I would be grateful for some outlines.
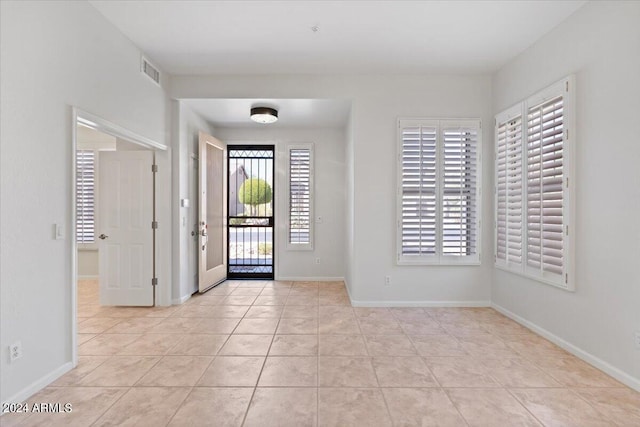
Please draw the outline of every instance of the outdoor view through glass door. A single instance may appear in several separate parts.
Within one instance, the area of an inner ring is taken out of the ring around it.
[[[274,145],[228,145],[228,278],[253,278],[274,279],[274,237],[273,233],[274,219]]]

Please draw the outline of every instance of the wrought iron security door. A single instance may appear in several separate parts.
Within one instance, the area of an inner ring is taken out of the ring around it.
[[[274,271],[274,145],[228,145],[228,277],[239,279],[274,279]]]

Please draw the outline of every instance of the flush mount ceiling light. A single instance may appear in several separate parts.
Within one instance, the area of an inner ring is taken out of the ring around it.
[[[278,110],[268,107],[255,107],[251,109],[251,119],[257,123],[268,124],[276,122],[278,119]]]

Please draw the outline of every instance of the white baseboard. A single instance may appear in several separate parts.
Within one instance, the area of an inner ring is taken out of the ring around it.
[[[491,307],[508,317],[538,334],[552,342],[570,353],[599,369],[617,380],[637,391],[640,391],[640,379],[636,378],[593,355],[563,339],[543,328],[530,321],[525,319],[497,304],[492,303]]]
[[[4,407],[4,403],[14,403],[25,402],[30,397],[55,381],[73,368],[72,362],[68,362],[46,375],[32,383],[17,393],[6,400],[6,402],[2,402]]]
[[[353,300],[350,295],[351,303],[354,307],[491,307],[491,301],[394,301],[363,301]]]
[[[179,298],[172,299],[172,305],[180,305],[182,304],[191,298],[191,295],[189,294],[187,295],[185,295]]]
[[[315,281],[328,282],[345,281],[344,277],[301,277],[297,276],[295,277],[279,277],[275,280],[284,281]]]
[[[76,277],[80,280],[99,280],[99,275],[79,275]]]

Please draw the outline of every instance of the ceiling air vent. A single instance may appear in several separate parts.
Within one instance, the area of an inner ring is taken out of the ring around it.
[[[141,60],[141,71],[146,75],[158,85],[160,85],[160,74],[159,70],[149,63],[149,62],[146,58],[142,57]]]

